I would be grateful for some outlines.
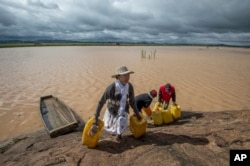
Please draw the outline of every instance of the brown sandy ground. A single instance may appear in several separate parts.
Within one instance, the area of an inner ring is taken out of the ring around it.
[[[209,112],[204,113],[184,111],[182,113],[182,118],[178,121],[171,124],[162,125],[157,127],[149,124],[147,130],[147,134],[139,139],[133,137],[128,129],[123,136],[123,144],[116,143],[108,134],[104,133],[97,147],[93,149],[88,148],[81,144],[82,126],[76,131],[54,138],[50,138],[44,130],[33,133],[20,136],[4,141],[0,143],[0,165],[8,166],[25,165],[29,166],[40,165],[48,166],[55,165],[75,165],[79,166],[84,165],[151,165],[167,165],[171,166],[188,165],[202,165],[225,166],[229,165],[229,149],[250,149],[250,110],[241,110],[237,111]]]

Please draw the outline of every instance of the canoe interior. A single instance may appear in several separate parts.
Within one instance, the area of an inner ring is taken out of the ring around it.
[[[51,137],[55,137],[66,133],[71,131],[75,129],[78,125],[77,121],[73,113],[73,110],[69,107],[62,101],[56,97],[55,97],[51,95],[49,96],[41,97],[40,104],[40,109],[43,122],[48,132]]]

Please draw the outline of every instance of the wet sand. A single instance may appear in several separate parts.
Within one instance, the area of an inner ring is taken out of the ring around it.
[[[32,132],[44,128],[39,115],[39,97],[51,94],[57,96],[66,103],[85,121],[94,114],[98,100],[107,86],[115,80],[111,76],[119,65],[125,65],[136,73],[132,75],[130,81],[134,86],[136,95],[147,92],[152,89],[158,89],[160,85],[169,81],[176,87],[177,97],[177,103],[186,111],[211,112],[216,112],[226,110],[241,110],[250,108],[250,49],[240,48],[216,47],[157,47],[153,46],[149,47],[139,46],[92,46],[88,47],[37,47],[15,48],[0,48],[0,127],[1,131],[0,136],[0,141],[20,134]],[[141,50],[147,50],[147,58],[141,56]],[[156,50],[155,57],[148,58],[148,56]]]

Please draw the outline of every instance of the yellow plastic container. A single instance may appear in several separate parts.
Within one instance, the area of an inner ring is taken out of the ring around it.
[[[163,123],[162,112],[161,114],[162,110],[162,104],[161,104],[158,102],[156,102],[153,108],[152,117],[152,118],[154,125],[160,125]]]
[[[144,112],[145,112],[147,116],[151,116],[152,115],[152,111],[150,107],[145,108],[144,106],[143,108],[142,108]]]
[[[173,105],[173,104],[170,106],[170,110],[173,116],[174,120],[177,120],[181,118],[181,109],[179,105]]]
[[[98,141],[100,138],[102,134],[104,126],[104,122],[101,120],[99,120],[99,125],[98,130],[96,134],[92,136],[89,135],[89,132],[91,128],[92,124],[93,123],[95,118],[93,117],[88,120],[88,121],[85,125],[84,130],[83,128],[82,140],[82,144],[84,144],[90,148],[94,148],[97,145]]]
[[[142,118],[140,121],[138,120],[136,116],[132,115],[130,115],[130,123],[129,127],[131,132],[135,138],[139,138],[140,137],[146,133],[146,130],[147,122],[141,113],[140,114]]]
[[[158,102],[156,102],[153,108],[153,111],[158,111],[162,109],[162,104],[161,104]]]
[[[173,122],[173,116],[171,112],[172,111],[167,110],[163,110],[162,113],[163,124],[164,123],[169,123]]]
[[[154,125],[161,125],[163,123],[162,112],[163,111],[159,110],[157,111],[153,111],[152,114],[152,118]]]

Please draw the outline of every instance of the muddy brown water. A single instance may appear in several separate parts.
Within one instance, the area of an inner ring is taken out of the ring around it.
[[[59,47],[34,47],[12,48],[0,48],[0,55],[0,141],[17,135],[42,129],[43,125],[39,113],[39,101],[40,97],[48,95],[54,95],[58,97],[67,104],[85,121],[94,114],[98,101],[106,87],[115,80],[111,76],[115,71],[118,66],[125,65],[131,70],[136,72],[130,76],[130,81],[134,86],[135,94],[145,93],[153,89],[158,90],[159,86],[168,82],[172,83],[175,86],[177,94],[177,103],[181,106],[182,110],[206,112],[213,112],[225,110],[241,110],[250,108],[250,49],[242,48],[216,47],[152,46],[75,46],[68,47],[63,46]],[[142,56],[142,50],[146,51],[146,56]],[[155,98],[152,105],[158,100]]]

